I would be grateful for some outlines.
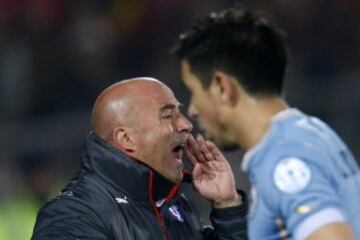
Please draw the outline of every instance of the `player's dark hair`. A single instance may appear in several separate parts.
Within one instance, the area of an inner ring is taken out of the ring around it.
[[[267,96],[280,95],[282,91],[283,81],[286,69],[287,61],[287,48],[284,42],[284,33],[274,25],[264,13],[255,13],[244,9],[234,8],[230,8],[217,13],[212,13],[207,17],[199,21],[191,30],[180,35],[180,41],[174,50],[175,54],[182,60],[186,60],[190,65],[192,72],[198,76],[204,87],[209,87],[214,70],[220,70],[234,76],[249,94],[259,96]]]

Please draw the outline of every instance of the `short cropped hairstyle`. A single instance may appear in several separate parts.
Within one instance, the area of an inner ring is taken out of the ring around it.
[[[250,95],[259,96],[276,96],[282,94],[283,83],[287,62],[287,47],[284,40],[284,33],[274,25],[264,13],[253,12],[239,8],[230,8],[217,13],[212,13],[205,18],[198,21],[191,30],[180,35],[180,41],[174,49],[174,53],[182,60],[186,60],[190,65],[192,72],[199,77],[202,82],[203,86],[207,88],[210,84],[211,78],[215,70],[223,71],[235,77],[241,85]]]

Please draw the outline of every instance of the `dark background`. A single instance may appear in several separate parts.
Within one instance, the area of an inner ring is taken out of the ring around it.
[[[0,164],[0,239],[29,239],[37,209],[67,181],[77,170],[85,137],[89,129],[89,118],[93,102],[98,94],[107,86],[121,79],[139,76],[151,76],[160,79],[172,88],[180,101],[186,104],[188,94],[180,81],[178,60],[168,52],[176,42],[179,34],[190,27],[193,20],[214,10],[233,5],[235,1],[196,0],[192,1],[178,0],[0,0]],[[291,51],[291,58],[286,81],[286,96],[291,105],[323,119],[343,137],[359,160],[360,152],[360,2],[356,0],[257,0],[241,2],[250,7],[268,11],[286,31]],[[238,186],[247,189],[248,185],[240,169],[241,152],[226,154],[237,173]],[[207,218],[207,205],[197,202],[202,215]]]

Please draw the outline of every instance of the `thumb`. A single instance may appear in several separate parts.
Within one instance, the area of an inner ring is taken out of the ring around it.
[[[201,176],[201,171],[202,173],[201,167],[199,163],[196,163],[193,169],[192,174],[193,181],[195,181],[199,180],[199,179]]]

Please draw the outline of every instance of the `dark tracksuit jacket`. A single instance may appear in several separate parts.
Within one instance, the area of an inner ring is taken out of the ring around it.
[[[239,207],[233,207],[225,209],[212,209],[211,220],[215,230],[203,229],[200,222],[199,217],[181,192],[184,184],[190,177],[185,174],[183,183],[175,185],[168,181],[146,165],[130,158],[122,152],[109,145],[93,134],[89,134],[81,165],[81,169],[78,174],[63,190],[59,196],[49,202],[39,211],[33,233],[32,240],[46,240],[50,239],[63,240],[85,240],[89,239],[106,240],[160,240],[235,239],[246,239],[246,218],[247,206],[246,202]]]

